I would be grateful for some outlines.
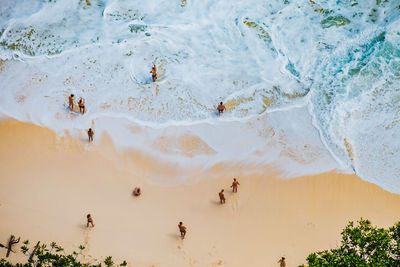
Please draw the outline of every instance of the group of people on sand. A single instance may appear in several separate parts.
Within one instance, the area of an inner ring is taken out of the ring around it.
[[[182,239],[184,239],[186,234],[186,229],[187,229],[183,224],[183,222],[179,222],[178,226],[180,233]],[[237,193],[238,186],[240,185],[240,184],[235,177],[231,186],[233,193]],[[225,203],[224,189],[222,189],[219,193],[220,203],[223,204]]]
[[[186,235],[187,227],[183,225],[183,222],[179,222],[178,226],[181,238],[184,239]],[[241,184],[234,177],[231,187],[233,193],[237,193],[238,187]],[[85,103],[83,98],[81,97],[78,103],[79,107],[81,113],[85,113]],[[153,82],[156,82],[157,78],[157,69],[155,63],[151,71]],[[224,189],[220,189],[222,190],[218,193],[221,204],[225,204],[226,201],[224,193]],[[87,214],[87,227],[91,226],[94,227],[93,219],[90,214]],[[226,109],[222,101],[217,108],[218,114],[222,114]],[[69,98],[69,107],[72,111],[74,107],[74,96],[72,93]],[[93,138],[94,132],[90,127],[88,131],[89,142],[93,142]],[[134,196],[140,196],[142,192],[140,188],[141,187],[136,187],[133,191]],[[280,263],[280,267],[286,267],[285,257],[283,257],[277,262]]]
[[[84,114],[86,110],[85,109],[85,99],[81,97],[80,98],[78,102],[79,110],[80,113]],[[69,97],[69,107],[71,111],[74,111],[75,102],[75,98],[74,94],[71,94]]]
[[[236,179],[235,177],[234,180],[231,186],[233,193],[237,193],[237,189],[240,184]],[[220,202],[221,204],[225,204],[226,198],[225,200],[224,189],[221,189],[221,190],[218,195],[219,195]]]
[[[180,233],[180,236],[182,240],[186,237],[187,228],[185,225],[184,226],[182,221],[181,220],[178,224],[178,228]],[[232,190],[233,193],[237,193],[238,186],[240,185],[236,178],[234,178],[231,186]],[[87,214],[87,227],[91,226],[94,227],[93,219],[90,214]],[[223,188],[219,194],[220,202],[222,204],[226,203],[225,202],[224,189]],[[141,194],[141,189],[137,186],[132,193],[136,196],[140,196]],[[285,257],[283,257],[277,262],[280,263],[280,267],[286,267],[286,264]]]

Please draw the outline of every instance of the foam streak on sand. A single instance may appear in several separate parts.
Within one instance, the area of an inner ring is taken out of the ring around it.
[[[70,251],[83,243],[87,248],[85,259],[92,262],[104,256],[112,255],[116,262],[126,259],[131,266],[274,266],[281,255],[286,256],[289,267],[302,263],[309,252],[335,246],[339,239],[340,230],[345,226],[348,220],[356,220],[362,216],[370,219],[380,226],[392,225],[399,217],[400,196],[389,193],[353,175],[344,175],[329,173],[286,180],[279,179],[279,174],[270,167],[258,168],[251,166],[218,164],[205,172],[194,169],[184,182],[172,179],[181,175],[178,167],[131,150],[123,154],[115,150],[109,138],[97,136],[91,150],[82,148],[81,141],[68,137],[58,138],[52,131],[29,124],[13,121],[0,122],[0,239],[2,243],[12,234],[32,241],[56,241]],[[181,242],[177,226],[178,221],[183,221],[188,228],[186,239]],[[238,194],[231,193],[229,187],[233,177],[238,177],[240,184]],[[226,188],[226,204],[221,206],[218,200],[218,193],[221,188]],[[86,213],[93,215],[95,228],[86,230]],[[142,186],[143,194],[138,198],[131,196],[134,186]],[[165,185],[158,179],[161,173],[169,178]],[[12,254],[12,260],[17,261],[22,255]],[[0,257],[4,257],[6,250],[0,250]],[[244,174],[246,169],[253,170],[252,174]]]

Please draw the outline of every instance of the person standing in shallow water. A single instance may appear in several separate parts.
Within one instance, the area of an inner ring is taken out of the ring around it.
[[[220,202],[221,204],[225,204],[225,202],[224,189],[222,189],[219,193]]]
[[[93,131],[90,127],[87,133],[88,133],[89,142],[93,142],[94,131]]]
[[[231,186],[233,188],[233,192],[237,192],[238,185],[240,185],[240,184],[236,179],[235,177],[234,180]]]
[[[277,262],[280,263],[280,267],[286,267],[285,257],[283,257]]]
[[[94,227],[93,220],[90,214],[87,214],[87,226],[88,228],[90,223],[92,227]]]
[[[153,82],[156,82],[157,78],[157,69],[155,64],[154,64],[151,71],[149,72],[152,73],[152,78]]]
[[[79,102],[78,100],[79,109],[81,113],[85,113],[85,101],[81,96]]]
[[[69,107],[72,112],[74,108],[74,102],[75,98],[74,100],[74,94],[71,94],[68,99],[69,99]]]
[[[217,108],[218,112],[218,114],[222,114],[226,109],[227,108],[223,105],[223,101],[222,103],[221,101]]]
[[[178,226],[181,236],[182,239],[184,239],[186,234],[186,228],[183,224],[182,222],[179,222]]]

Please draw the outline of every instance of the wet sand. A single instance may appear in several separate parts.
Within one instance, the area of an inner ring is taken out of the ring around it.
[[[81,138],[58,137],[51,130],[13,120],[0,121],[0,243],[4,244],[11,234],[34,243],[38,241],[50,242],[55,241],[71,252],[81,244],[86,246],[84,261],[94,262],[111,255],[116,263],[126,259],[130,266],[279,266],[278,259],[284,255],[287,259],[287,266],[296,266],[303,263],[310,252],[334,247],[340,240],[340,233],[349,220],[356,220],[361,217],[370,219],[376,225],[386,227],[399,220],[400,196],[386,191],[353,175],[344,175],[333,172],[290,179],[281,179],[278,172],[271,167],[247,166],[220,164],[207,171],[193,170],[193,175],[182,181],[176,179],[179,168],[135,151],[117,152],[109,138],[96,136],[93,144],[87,144],[87,136],[83,133]],[[181,241],[177,225],[182,220],[188,229],[186,239]],[[237,177],[240,185],[237,193],[232,193],[230,187],[233,177]],[[227,204],[219,205],[218,193],[224,187]],[[91,213],[95,224],[95,228],[86,228],[86,216]],[[131,193],[135,186],[142,186],[143,195],[135,198]],[[13,254],[10,259],[15,262],[22,258],[21,253]],[[242,175],[247,167],[255,172],[250,175]],[[5,256],[5,249],[0,249],[0,258]]]

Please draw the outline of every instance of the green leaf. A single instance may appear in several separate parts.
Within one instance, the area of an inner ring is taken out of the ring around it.
[[[105,259],[104,263],[107,264],[105,265],[109,267],[113,265],[114,264],[112,260],[112,258],[113,257],[109,256]]]

